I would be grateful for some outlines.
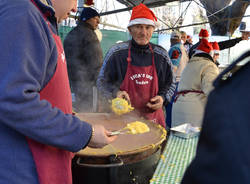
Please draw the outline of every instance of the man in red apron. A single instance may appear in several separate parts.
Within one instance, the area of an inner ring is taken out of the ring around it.
[[[128,27],[128,29],[132,37],[132,40],[120,43],[111,48],[108,52],[104,60],[104,63],[98,77],[97,85],[102,94],[108,98],[112,98],[117,97],[124,98],[130,102],[135,109],[139,111],[142,116],[165,127],[165,119],[162,107],[165,99],[167,96],[167,101],[169,101],[170,94],[169,90],[172,83],[172,71],[170,62],[167,51],[160,46],[150,43],[151,38],[156,25],[157,19],[152,11],[143,4],[141,4],[133,8],[132,15]]]
[[[60,38],[57,34],[57,22],[58,22],[68,17],[70,11],[76,11],[76,0],[0,0],[0,24],[5,26],[0,27],[0,45],[2,49],[0,53],[0,72],[2,76],[0,79],[0,147],[0,183],[49,184],[72,184],[71,171],[71,160],[73,156],[72,152],[76,152],[87,146],[94,147],[102,147],[113,141],[116,137],[109,137],[109,132],[101,125],[91,125],[78,119],[78,118],[72,115],[72,104],[67,71],[67,67],[64,53]]]

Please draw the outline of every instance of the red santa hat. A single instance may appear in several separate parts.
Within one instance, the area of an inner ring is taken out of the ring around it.
[[[219,54],[220,49],[218,44],[215,40],[215,42],[211,42],[213,48],[214,54]]]
[[[203,52],[210,54],[212,56],[213,56],[213,52],[214,54],[213,49],[213,48],[211,44],[209,43],[207,39],[201,39],[201,41],[198,47],[197,46],[197,51],[198,53]]]
[[[132,13],[128,27],[132,26],[133,25],[140,24],[144,24],[149,25],[156,26],[157,19],[155,15],[148,7],[141,3],[137,6],[136,6],[132,9]]]
[[[94,4],[93,0],[84,0],[84,4],[88,6],[94,5]]]
[[[205,29],[201,29],[199,34],[199,38],[202,39],[208,39],[209,35],[208,31]]]

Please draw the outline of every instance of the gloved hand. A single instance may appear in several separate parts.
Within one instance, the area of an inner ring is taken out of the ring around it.
[[[101,148],[108,144],[109,144],[114,141],[117,137],[118,136],[110,136],[110,134],[111,132],[105,129],[103,125],[97,124],[92,126],[92,136],[88,145],[89,147],[94,148]]]

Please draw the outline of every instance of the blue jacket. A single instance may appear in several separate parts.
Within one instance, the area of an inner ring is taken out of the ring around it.
[[[180,47],[181,43],[177,43],[175,44],[171,47],[170,48],[168,53],[170,58],[173,65],[178,67],[179,65],[182,54],[181,49]]]
[[[238,60],[222,72],[218,78],[214,81],[215,89],[209,95],[204,117],[202,130],[199,141],[196,156],[186,172],[183,179],[182,184],[250,184],[250,148],[249,144],[250,136],[250,107],[249,103],[250,99],[250,88],[249,84],[250,76],[250,50]],[[240,68],[236,65],[245,58],[246,64]]]
[[[50,31],[39,10],[32,4],[30,0],[0,0],[0,46],[1,50],[0,55],[1,60],[0,65],[0,137],[0,184],[14,184],[18,183],[29,184],[33,184],[38,183],[37,175],[34,162],[25,137],[29,137],[39,142],[74,152],[78,151],[82,148],[86,146],[91,136],[91,126],[81,121],[77,118],[71,115],[66,115],[57,108],[52,108],[49,102],[40,100],[39,92],[44,88],[53,75],[56,67],[57,57],[57,52],[55,43]],[[43,4],[38,0],[34,0],[41,9],[43,13],[50,12],[51,16],[47,18],[51,22],[54,32],[56,32],[56,20],[54,16],[54,12],[52,8]]]

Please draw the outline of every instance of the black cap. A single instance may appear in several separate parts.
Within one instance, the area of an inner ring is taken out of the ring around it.
[[[85,7],[82,11],[82,12],[80,16],[80,20],[85,21],[96,16],[100,17],[100,14],[95,10],[89,7]]]

